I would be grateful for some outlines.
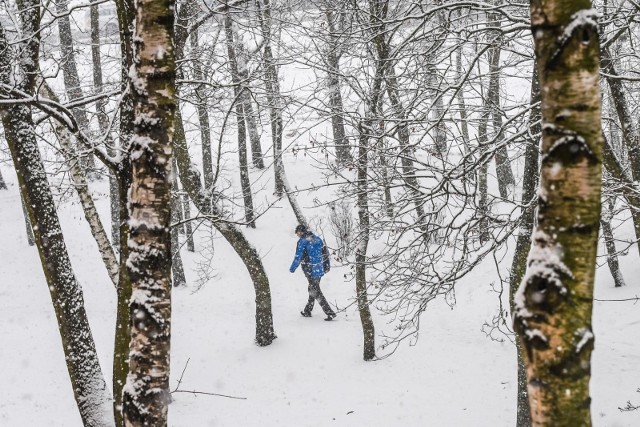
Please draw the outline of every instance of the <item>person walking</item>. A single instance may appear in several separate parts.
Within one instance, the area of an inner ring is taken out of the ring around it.
[[[294,273],[300,265],[308,282],[309,300],[300,315],[310,318],[316,299],[327,317],[323,320],[330,321],[336,317],[336,314],[329,305],[320,288],[320,282],[322,277],[329,269],[329,255],[322,239],[314,234],[304,225],[298,225],[295,229],[295,233],[299,238],[297,245],[295,256],[289,272]]]

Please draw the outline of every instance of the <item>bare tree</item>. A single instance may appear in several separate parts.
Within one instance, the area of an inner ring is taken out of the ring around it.
[[[61,59],[64,83],[68,98],[72,101],[84,98],[81,82],[77,66],[70,20],[70,15],[68,7],[68,0],[56,0],[56,10],[59,15],[57,19],[62,57]],[[86,132],[89,128],[89,120],[85,110],[81,108],[74,108],[73,113],[80,129]],[[95,164],[93,156],[84,154],[81,156],[83,168],[95,169]],[[93,170],[88,173],[93,178],[98,177]],[[84,147],[78,146],[78,150]]]
[[[245,211],[245,221],[250,227],[255,228],[255,217],[252,197],[252,193],[247,160],[247,128],[245,118],[246,113],[244,109],[246,104],[240,101],[243,96],[245,89],[241,84],[236,51],[236,43],[234,39],[233,23],[228,10],[224,17],[224,22],[226,43],[229,67],[234,87],[234,100],[232,108],[235,106],[236,112],[236,119],[238,127],[237,131],[238,135],[238,151],[239,159],[240,179]]]
[[[531,25],[534,38],[540,79],[542,108],[542,150],[540,188],[538,202],[538,222],[533,235],[526,274],[515,298],[515,322],[526,356],[529,398],[533,426],[556,426],[591,425],[589,387],[591,354],[594,343],[591,321],[594,273],[600,215],[602,131],[600,121],[599,50],[597,12],[590,8],[590,2],[576,1],[536,1],[531,1]]]
[[[123,417],[125,426],[167,426],[168,404],[170,400],[169,384],[171,321],[171,186],[172,146],[175,112],[177,104],[175,88],[176,67],[174,53],[174,0],[159,1],[137,1],[135,11],[134,62],[129,74],[134,110],[135,131],[128,154],[132,165],[132,176],[128,200],[130,224],[128,243],[130,250],[127,265],[132,286],[130,305],[131,333],[129,370],[123,396]]]
[[[21,192],[31,223],[38,225],[33,229],[36,244],[56,315],[64,353],[74,395],[84,424],[94,426],[112,426],[111,398],[104,379],[84,306],[83,293],[73,271],[56,210],[52,194],[37,143],[37,136],[30,106],[22,102],[0,109],[5,134],[17,174]],[[0,78],[0,83],[6,87],[11,87],[25,94],[35,96],[40,46],[40,4],[36,1],[17,1],[21,26],[18,32],[17,50],[10,49],[2,25],[0,25]],[[16,64],[10,62],[15,58]]]
[[[103,89],[102,62],[100,48],[101,44],[100,37],[100,20],[99,5],[95,4],[91,4],[90,9],[90,27],[93,81],[95,93],[101,93]],[[110,210],[111,216],[111,241],[115,248],[119,248],[120,219],[117,174],[110,170],[109,171]],[[104,136],[109,154],[113,157],[116,152],[113,140],[110,133],[111,132],[109,120],[106,111],[106,101],[102,98],[96,101],[96,111],[100,132]]]

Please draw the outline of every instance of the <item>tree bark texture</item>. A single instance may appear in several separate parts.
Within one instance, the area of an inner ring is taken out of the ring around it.
[[[85,173],[74,153],[72,141],[74,136],[71,133],[63,124],[58,123],[53,126],[61,147],[61,151],[68,166],[71,179],[79,198],[82,209],[86,220],[90,228],[91,233],[97,245],[99,252],[108,274],[114,286],[117,286],[118,276],[119,264],[101,220],[92,197],[86,177]],[[54,101],[59,103],[59,100],[48,84],[44,80],[40,85],[40,89],[41,95]]]
[[[611,57],[609,50],[605,48],[601,50],[602,58],[602,69],[605,74],[604,77],[610,89],[612,101],[620,123],[624,145],[629,155],[629,160],[631,173],[631,177],[634,183],[632,187],[636,189],[640,180],[640,136],[635,122],[631,114],[627,100],[626,91],[621,80],[617,79],[618,75],[614,62]],[[627,198],[633,219],[635,235],[637,240],[637,248],[640,253],[640,198],[636,196],[637,197]],[[638,193],[637,188],[635,193]]]
[[[619,266],[616,246],[611,225],[611,221],[613,217],[614,202],[613,198],[610,198],[603,203],[603,211],[601,221],[602,232],[607,252],[607,262],[612,276],[614,280],[615,287],[620,287],[625,286],[625,282]]]
[[[26,234],[27,238],[27,242],[29,246],[34,246],[35,244],[35,239],[31,223],[29,219],[29,215],[24,201],[24,198],[21,193],[21,202],[25,224]]]
[[[371,18],[371,25],[374,32],[372,36],[378,59],[382,63],[384,78],[387,83],[387,92],[392,109],[397,120],[397,133],[400,146],[400,153],[402,168],[402,176],[415,207],[416,220],[427,238],[427,228],[425,224],[425,214],[421,196],[420,185],[416,177],[413,159],[413,149],[410,142],[410,132],[404,107],[399,93],[398,82],[394,66],[394,58],[390,58],[390,48],[386,39],[387,35],[386,29],[383,23],[387,16],[388,0],[369,0],[369,7]]]
[[[129,214],[129,229],[127,267],[132,289],[129,309],[131,334],[129,360],[129,371],[123,393],[123,416],[125,426],[166,426],[170,395],[169,388],[171,320],[171,183],[172,147],[176,106],[177,101],[175,92],[176,68],[174,53],[174,0],[138,0],[135,4],[134,57],[128,80],[134,107],[134,129],[128,153],[132,169],[132,175],[127,202]]]
[[[112,385],[114,400],[114,411],[116,427],[124,426],[123,411],[123,390],[129,370],[129,356],[130,332],[129,304],[132,292],[131,283],[126,264],[129,254],[127,242],[129,234],[129,213],[127,205],[128,193],[131,182],[131,164],[128,156],[122,156],[117,171],[119,232],[120,262],[117,295],[117,307],[114,343],[114,351]],[[133,64],[133,32],[135,9],[133,0],[115,0],[120,37],[121,71],[121,88],[123,93],[118,112],[120,118],[119,125],[119,144],[122,151],[128,152],[134,130],[134,112],[132,95],[128,88],[128,74]]]
[[[56,12],[60,15],[57,19],[59,33],[63,79],[69,101],[81,99],[84,97],[76,62],[68,6],[69,0],[56,0]],[[89,120],[86,111],[81,107],[71,109],[80,129],[85,132],[89,129]],[[94,169],[95,167],[93,156],[90,154],[80,154],[81,163],[84,168]],[[78,146],[79,151],[83,149],[79,144]],[[90,170],[89,173],[94,174]]]
[[[112,426],[111,399],[100,365],[84,305],[82,289],[75,276],[67,250],[52,194],[38,147],[34,123],[30,107],[22,103],[0,109],[0,114],[23,198],[34,233],[35,241],[55,312],[73,392],[84,426]],[[34,95],[37,75],[40,43],[39,34],[40,6],[38,1],[17,1],[20,12],[21,30],[26,40],[20,44],[16,57],[18,64],[13,74],[9,50],[2,26],[0,24],[0,52],[4,53],[0,58],[0,82],[13,85],[23,92]]]
[[[234,37],[233,24],[229,13],[225,13],[224,22],[226,43],[230,72],[234,89],[234,98],[236,114],[237,128],[240,181],[243,198],[245,214],[245,221],[251,229],[256,227],[250,180],[247,159],[247,132],[245,118],[245,113],[240,99],[244,90],[240,83]]]
[[[256,315],[256,326],[255,341],[260,346],[266,346],[272,343],[276,337],[273,326],[273,318],[271,304],[271,297],[269,281],[260,257],[257,251],[238,228],[231,223],[226,221],[221,210],[216,204],[212,193],[203,188],[198,170],[194,167],[189,155],[180,113],[178,112],[176,118],[176,133],[174,141],[174,150],[178,166],[180,180],[191,199],[200,212],[209,217],[216,228],[233,248],[246,266],[255,289]]]
[[[182,202],[178,185],[177,175],[174,173],[172,176],[172,182],[171,203],[172,207],[171,216],[171,241],[172,263],[172,268],[173,286],[177,287],[186,285],[186,277],[180,251],[181,246],[179,240],[179,229],[183,226],[179,225],[174,225],[182,219],[180,213],[182,210]],[[173,165],[174,170],[177,168],[174,160]]]
[[[202,155],[204,182],[205,188],[209,191],[213,191],[214,182],[213,181],[214,177],[213,164],[211,150],[211,131],[208,113],[208,103],[206,95],[199,84],[195,90],[197,101],[196,107],[198,115],[199,126],[202,148]],[[197,80],[204,80],[204,74],[198,58],[194,58],[193,63],[194,71],[194,78]],[[190,37],[190,44],[192,52],[199,52],[199,42],[198,31],[197,27]]]
[[[360,124],[360,134],[358,152],[357,192],[358,196],[357,202],[359,222],[359,240],[356,252],[356,292],[358,308],[363,331],[363,360],[368,361],[375,359],[375,330],[370,311],[367,292],[366,266],[367,260],[367,251],[370,232],[369,228],[368,187],[368,142],[373,129],[372,120],[367,120]]]
[[[515,309],[515,295],[525,273],[526,269],[527,252],[531,245],[531,240],[535,219],[535,200],[539,177],[538,167],[541,130],[540,89],[536,64],[534,62],[531,91],[531,110],[529,118],[529,134],[526,140],[525,157],[521,200],[522,208],[520,222],[510,274],[510,309],[513,316]],[[531,423],[531,417],[529,408],[527,386],[526,369],[521,341],[517,338],[516,346],[518,369],[517,427],[529,427]]]
[[[0,171],[0,190],[7,190],[8,188]]]
[[[269,106],[274,158],[274,169],[275,187],[274,194],[280,198],[286,190],[284,186],[283,177],[282,140],[283,130],[282,107],[280,97],[280,91],[278,79],[278,71],[272,51],[272,29],[271,6],[270,0],[256,0],[257,10],[263,38],[264,42],[263,49],[263,56],[267,102]]]
[[[515,187],[515,179],[511,167],[507,148],[500,143],[504,138],[502,130],[502,112],[500,106],[500,65],[501,45],[502,41],[501,37],[496,37],[489,51],[489,70],[490,78],[489,87],[487,95],[487,101],[490,107],[494,134],[494,141],[498,146],[495,154],[496,170],[500,195],[503,199],[508,199],[510,191]]]
[[[340,45],[340,40],[341,36],[340,29],[336,27],[336,15],[335,11],[331,9],[331,5],[324,11],[328,32],[329,41],[326,54],[327,74],[327,89],[329,93],[329,105],[331,112],[331,117],[334,147],[336,154],[336,158],[338,165],[344,165],[349,163],[353,160],[350,150],[345,128],[343,101],[341,91],[340,68],[340,58],[344,47]]]
[[[588,0],[559,1],[533,0],[531,4],[531,22],[540,79],[542,106],[542,143],[541,172],[537,222],[527,263],[527,271],[515,298],[515,325],[525,350],[532,426],[591,426],[589,389],[591,353],[595,344],[591,321],[592,313],[593,287],[600,215],[602,131],[600,118],[599,53],[597,13]]]
[[[102,67],[100,49],[100,41],[99,6],[95,4],[90,5],[91,44],[92,64],[94,91],[97,94],[101,93],[103,89]],[[120,229],[119,206],[117,175],[114,171],[109,170],[109,183],[110,203],[111,225],[111,240],[112,244],[116,249],[119,248],[119,233]],[[112,156],[116,154],[114,142],[110,134],[109,121],[106,111],[106,101],[100,98],[96,103],[96,110],[99,127],[101,135],[105,138],[108,154]]]
[[[250,142],[252,162],[255,168],[261,169],[265,169],[261,145],[261,140],[257,124],[257,115],[253,108],[252,99],[252,94],[250,86],[250,78],[248,66],[249,56],[248,52],[236,28],[232,26],[235,43],[235,49],[239,79],[242,90],[239,100],[242,104],[243,111]]]

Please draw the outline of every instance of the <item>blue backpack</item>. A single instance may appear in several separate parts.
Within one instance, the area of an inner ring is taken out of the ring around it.
[[[330,255],[326,245],[323,244],[322,249],[322,253],[323,269],[325,274],[330,271],[331,267],[330,259]]]

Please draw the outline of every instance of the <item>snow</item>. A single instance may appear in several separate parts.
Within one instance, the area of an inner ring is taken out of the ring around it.
[[[362,362],[362,332],[354,302],[354,282],[344,282],[345,268],[335,265],[322,282],[323,293],[342,310],[335,322],[325,322],[317,307],[312,318],[303,318],[298,314],[308,295],[303,273],[290,274],[287,269],[296,245],[290,226],[296,221],[284,201],[258,220],[258,229],[245,231],[260,253],[270,278],[275,330],[278,337],[268,348],[254,345],[254,291],[243,265],[224,240],[215,239],[214,277],[198,290],[195,285],[173,291],[171,390],[182,380],[179,390],[207,392],[247,398],[243,400],[189,393],[173,393],[169,413],[170,426],[220,425],[265,426],[295,425],[300,426],[503,426],[515,424],[516,382],[515,347],[507,341],[500,343],[489,340],[479,328],[493,315],[498,300],[488,284],[496,279],[489,263],[456,286],[456,304],[453,310],[443,301],[433,302],[421,318],[421,336],[413,346],[401,345],[391,357],[373,362]],[[6,244],[0,245],[0,266],[2,315],[0,362],[6,368],[0,371],[0,425],[81,426],[81,422],[72,395],[51,302],[35,249],[27,245],[15,175],[10,168],[0,166],[10,190],[0,192],[0,234]],[[619,412],[628,399],[636,403],[640,361],[638,350],[640,314],[634,304],[595,302],[594,314],[595,347],[591,385],[594,426],[638,426],[638,412]],[[86,304],[103,370],[108,377],[112,360],[115,295],[79,207],[70,202],[60,205],[61,220],[76,273],[84,288]],[[637,282],[616,290],[607,270],[600,269],[597,277],[596,296],[603,299],[634,297],[639,291]],[[621,256],[621,269],[628,278],[640,273],[631,250],[629,256]],[[188,277],[193,282],[200,255],[182,251]],[[293,178],[304,169],[304,162],[299,159],[285,166]],[[382,333],[388,320],[373,310],[378,335]],[[108,215],[107,199],[96,200],[102,214]],[[107,182],[98,183],[94,194],[107,193]]]
[[[381,349],[384,335],[394,335],[392,320],[373,308],[378,356],[390,356],[370,363],[362,360],[362,331],[355,303],[355,284],[350,270],[335,263],[321,285],[326,298],[339,309],[337,321],[325,322],[318,306],[310,319],[298,314],[307,299],[307,284],[301,272],[288,273],[297,240],[292,232],[296,220],[285,198],[279,201],[271,197],[273,168],[249,171],[263,207],[273,203],[273,208],[257,219],[257,230],[240,227],[259,253],[269,277],[276,339],[269,347],[255,346],[255,291],[245,267],[224,239],[201,224],[196,234],[196,254],[181,250],[189,286],[172,291],[171,389],[179,388],[169,408],[169,426],[385,426],[515,426],[517,385],[515,346],[507,339],[492,342],[481,328],[498,313],[499,297],[492,285],[501,283],[490,256],[443,298],[431,300],[421,318],[419,340]],[[0,426],[81,426],[68,377],[54,313],[35,247],[28,247],[15,175],[0,153],[0,169],[10,188],[0,192],[0,300],[2,312],[0,323]],[[634,302],[594,302],[593,332],[585,331],[575,337],[576,352],[595,338],[591,385],[593,423],[595,427],[640,425],[640,412],[620,412],[627,402],[640,403],[640,350],[640,311]],[[78,281],[82,283],[86,306],[103,371],[110,384],[116,304],[116,296],[76,199],[72,196],[58,202],[62,225]],[[299,188],[314,188],[321,178],[315,150],[302,146],[298,158],[290,154],[309,135],[320,140],[331,131],[296,104],[306,93],[291,98],[297,117],[285,117],[284,161],[289,180]],[[601,300],[632,298],[640,293],[638,282],[629,279],[627,287],[615,289],[607,267],[597,270],[595,294]],[[330,235],[326,217],[314,200],[318,192],[302,192],[298,200],[313,229]],[[238,193],[237,164],[224,152],[219,163],[221,185],[228,194]],[[282,85],[285,91],[293,80],[308,91],[315,90],[315,77],[283,64],[281,69]],[[105,225],[109,225],[108,182],[89,183]],[[619,255],[623,275],[630,279],[640,274],[635,248]],[[196,117],[188,105],[183,110],[195,172],[199,169],[198,145],[188,124]],[[628,220],[616,229],[616,237],[631,239],[634,231]],[[130,69],[135,91],[146,92],[146,83]],[[528,83],[516,90],[510,86],[508,92],[515,98],[528,96]],[[514,244],[500,255],[501,266],[509,266]],[[213,141],[233,141],[233,132],[218,135],[214,125]],[[238,209],[232,200],[220,199],[222,209]],[[147,220],[131,219],[131,224],[154,226]],[[187,391],[213,393],[247,400],[191,393]],[[294,138],[285,133],[296,126],[302,129]],[[262,135],[263,147],[269,147],[268,131]],[[372,238],[369,255],[380,249]],[[140,155],[149,141],[138,141]],[[260,35],[246,44],[262,44]],[[545,339],[536,330],[529,338]],[[501,306],[508,307],[505,290]],[[133,295],[141,302],[147,295]]]

